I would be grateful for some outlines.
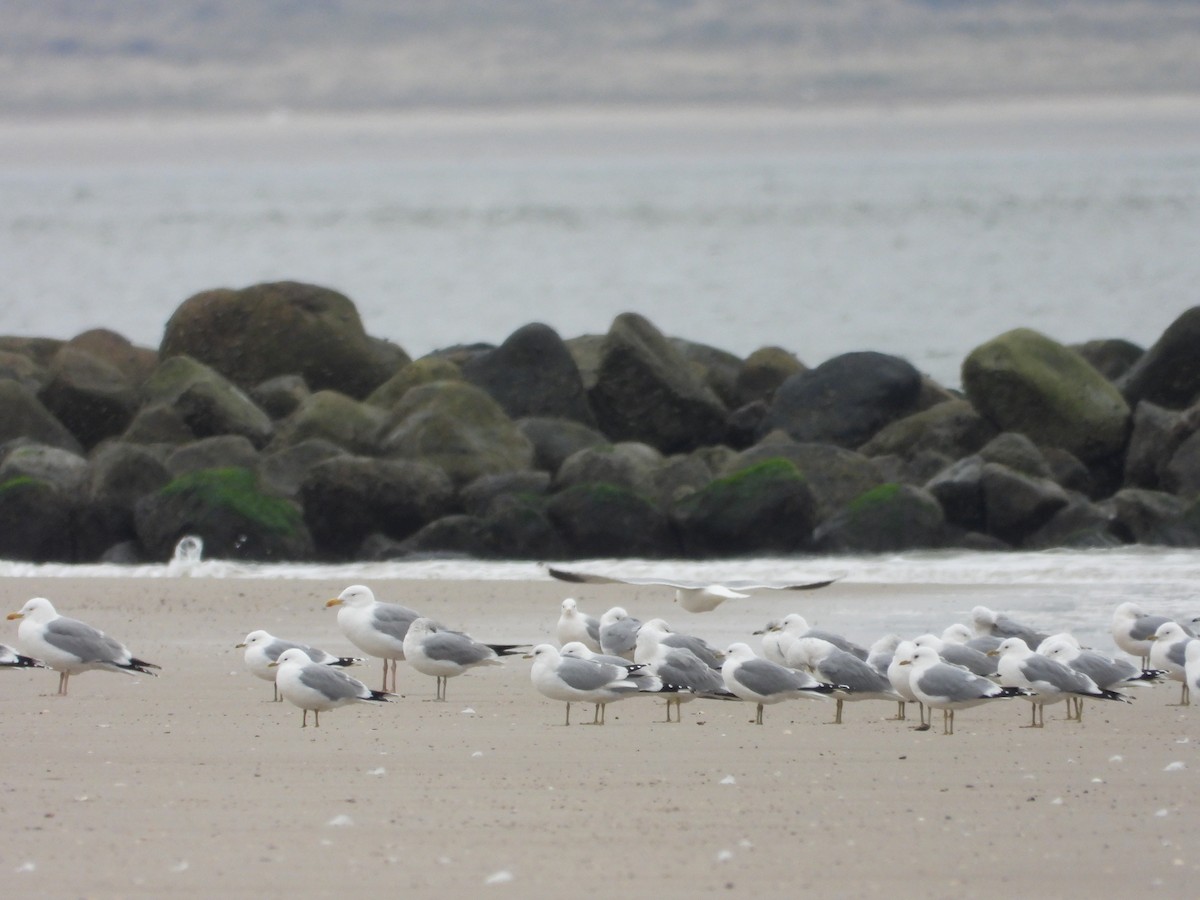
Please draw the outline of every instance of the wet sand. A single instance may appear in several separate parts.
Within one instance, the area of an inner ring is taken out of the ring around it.
[[[609,707],[607,726],[563,726],[563,705],[538,696],[529,683],[529,661],[519,659],[450,680],[447,703],[434,703],[434,681],[401,665],[398,703],[330,710],[317,728],[301,729],[299,709],[270,702],[271,686],[246,672],[235,644],[254,628],[353,654],[323,603],[346,584],[320,581],[20,578],[0,581],[4,613],[37,594],[120,639],[137,655],[163,665],[159,679],[92,672],[73,677],[69,698],[55,697],[55,672],[0,672],[4,773],[0,802],[0,880],[7,896],[328,896],[611,895],[686,896],[823,893],[836,896],[880,896],[908,892],[935,897],[1184,895],[1193,891],[1200,864],[1194,845],[1200,818],[1194,795],[1200,708],[1177,708],[1178,685],[1151,687],[1133,705],[1087,704],[1083,725],[1066,723],[1061,705],[1048,708],[1045,730],[1024,729],[1029,707],[1020,700],[959,712],[954,736],[892,720],[892,703],[847,704],[844,726],[830,726],[833,704],[796,702],[766,708],[765,726],[755,727],[749,704],[697,700],[683,706],[683,724],[665,724],[662,702],[639,698]],[[381,599],[403,602],[487,640],[550,640],[560,600],[572,592],[592,614],[619,602],[644,619],[661,614],[682,629],[724,642],[801,603],[781,597],[757,598],[704,616],[687,616],[651,588],[604,587],[571,592],[554,582],[391,581],[371,583]],[[913,589],[838,584],[825,601],[849,608]],[[375,663],[353,672],[379,688],[380,670]],[[16,644],[16,622],[4,622],[0,641]],[[573,721],[590,721],[590,709],[575,707]],[[986,602],[1003,609],[993,586]]]

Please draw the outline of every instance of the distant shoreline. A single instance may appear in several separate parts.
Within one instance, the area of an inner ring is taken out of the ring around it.
[[[1200,148],[1200,95],[1015,98],[1001,101],[870,103],[781,108],[769,106],[561,106],[476,109],[452,108],[343,113],[276,110],[259,114],[158,112],[88,116],[9,116],[1,118],[0,167],[16,168],[85,165],[231,164],[285,161],[304,164],[386,161],[432,162],[441,160],[621,157],[698,157],[927,153],[945,149],[996,152],[1096,150],[1167,152]]]

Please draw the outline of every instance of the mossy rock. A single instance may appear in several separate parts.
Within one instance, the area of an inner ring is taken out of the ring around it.
[[[395,373],[385,382],[368,395],[364,402],[372,406],[392,411],[412,388],[439,381],[447,381],[464,380],[458,364],[441,357],[424,357],[408,364]]]
[[[673,517],[681,533],[685,552],[696,556],[713,555],[728,556],[758,553],[784,553],[800,551],[808,546],[816,519],[817,503],[806,480],[793,463],[783,458],[772,458],[715,480],[684,498],[674,509]]]
[[[1111,458],[1123,450],[1130,427],[1130,409],[1118,389],[1076,352],[1031,329],[1015,329],[976,348],[962,364],[963,386],[974,407],[1000,430],[1026,434],[1035,444],[1062,447],[1086,463]]]
[[[915,549],[929,549],[943,546],[947,535],[943,511],[937,500],[927,490],[904,484],[886,483],[870,490],[853,500],[832,517],[819,525],[814,535],[814,543],[819,550],[830,552],[869,553],[894,552]]]
[[[241,435],[260,448],[266,444],[273,432],[273,425],[268,415],[255,404],[244,391],[213,369],[188,356],[176,356],[165,360],[144,383],[142,389],[145,403],[137,419],[142,419],[149,411],[158,407],[169,407],[194,437],[201,438],[227,434]]]
[[[563,538],[571,556],[578,558],[605,557],[665,558],[678,555],[678,546],[666,516],[647,499],[624,488],[610,484],[594,483],[573,486],[554,495],[547,504],[549,518]]]
[[[55,562],[75,562],[74,527],[76,507],[70,496],[47,482],[26,475],[6,479],[0,486],[0,558],[40,563]]]
[[[303,399],[297,409],[276,427],[276,433],[269,447],[274,450],[298,444],[307,440],[320,439],[333,443],[355,454],[372,455],[378,452],[380,445],[380,436],[387,423],[386,413],[378,408],[333,391],[319,391]]]
[[[218,558],[264,561],[310,559],[313,554],[312,541],[299,507],[291,502],[263,491],[254,472],[239,466],[192,472],[174,479],[158,491],[138,502],[135,507],[135,524],[139,538],[152,559],[168,559],[179,538],[189,533],[204,539],[206,555]]]

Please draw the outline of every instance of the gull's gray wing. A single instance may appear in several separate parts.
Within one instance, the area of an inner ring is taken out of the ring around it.
[[[600,624],[598,619],[589,615],[583,615],[587,635],[594,641],[599,643],[599,636]]]
[[[1133,622],[1130,628],[1130,637],[1135,640],[1149,640],[1161,625],[1171,621],[1168,617],[1154,615],[1138,616]]]
[[[998,689],[993,682],[959,667],[943,663],[930,666],[917,674],[916,684],[924,694],[950,702],[961,702],[980,699]]]
[[[655,667],[655,672],[664,682],[689,688],[696,692],[725,691],[724,682],[720,674],[694,653],[686,649],[676,649],[668,652]]]
[[[592,691],[607,687],[611,687],[617,690],[621,689],[621,682],[626,671],[618,666],[570,657],[562,657],[556,672],[560,679],[571,688],[583,691]],[[629,682],[629,689],[636,690],[636,685]]]
[[[993,658],[967,645],[944,642],[939,655],[947,662],[967,669],[976,675],[987,676],[996,674],[997,665]]]
[[[768,590],[783,590],[798,591],[818,589],[834,583],[839,579],[831,579],[813,582],[790,584],[783,584],[779,583],[769,584],[758,583],[747,581],[730,581],[721,583],[731,589],[741,591]]]
[[[1182,639],[1168,646],[1166,654],[1166,658],[1171,662],[1181,667],[1186,667],[1186,649],[1187,645],[1191,639]]]
[[[318,692],[332,701],[354,698],[365,698],[369,693],[363,685],[338,669],[315,664],[308,664],[301,669],[300,680],[303,685]]]
[[[719,653],[701,638],[685,634],[669,633],[661,638],[660,643],[670,648],[688,650],[711,668],[718,669],[722,666],[723,654]]]
[[[599,638],[602,648],[605,653],[619,654],[632,651],[636,645],[637,633],[643,623],[634,617],[626,617],[615,622],[606,628],[602,629]]]
[[[749,690],[759,695],[768,697],[809,687],[816,680],[806,680],[801,674],[761,659],[755,659],[743,663],[734,670],[734,679]]]
[[[1012,619],[1004,613],[997,615],[995,624],[991,628],[992,635],[1004,638],[1015,637],[1023,639],[1030,648],[1037,648],[1049,635],[1038,632],[1031,627]]]
[[[379,631],[386,634],[395,639],[402,642],[412,622],[421,616],[416,611],[397,604],[378,603],[373,609],[372,624]]]
[[[47,624],[44,634],[46,641],[58,649],[76,656],[83,662],[114,662],[124,660],[129,653],[120,643],[89,625],[74,619],[60,616]]]
[[[832,644],[840,650],[850,653],[865,661],[869,654],[868,650],[838,634],[820,629],[810,629],[802,636],[824,640]]]
[[[817,665],[822,680],[847,687],[854,693],[895,693],[890,680],[853,654],[836,649]]]
[[[496,655],[491,649],[464,634],[452,632],[436,632],[428,635],[422,643],[422,647],[426,655],[433,660],[451,662],[465,666],[471,666]]]
[[[1089,677],[1101,688],[1107,688],[1130,677],[1140,674],[1140,668],[1124,660],[1110,659],[1092,651],[1083,651],[1068,663],[1071,668]]]
[[[1096,685],[1089,677],[1049,658],[1034,654],[1021,661],[1021,673],[1032,683],[1044,683],[1064,692],[1096,693]]]

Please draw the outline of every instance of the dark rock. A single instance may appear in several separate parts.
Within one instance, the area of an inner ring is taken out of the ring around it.
[[[699,381],[706,385],[720,400],[725,407],[732,408],[742,405],[738,395],[737,384],[744,362],[734,354],[706,345],[678,338],[670,338],[669,341],[682,356],[692,367]]]
[[[956,399],[941,403],[886,425],[858,449],[864,456],[873,457],[891,454],[910,459],[921,453],[931,452],[957,459],[975,453],[997,434],[997,429],[980,415],[968,401]]]
[[[886,484],[874,488],[852,502],[819,525],[813,535],[814,546],[820,551],[850,553],[878,553],[941,547],[947,538],[942,507],[928,491],[910,485]]]
[[[728,405],[737,407],[758,402],[769,404],[778,388],[786,379],[807,369],[795,355],[781,347],[769,346],[757,349],[744,361],[736,381],[736,401]]]
[[[1068,504],[1068,496],[1060,486],[1049,479],[1026,475],[1000,463],[984,461],[980,481],[983,494],[987,532],[1015,545],[1040,528],[1057,512]]]
[[[1188,500],[1194,500],[1200,496],[1200,430],[1193,433],[1181,442],[1175,450],[1165,468],[1161,478],[1162,489]]]
[[[34,365],[43,370],[48,369],[53,358],[64,345],[64,341],[50,338],[3,336],[0,339],[0,352],[13,353],[23,356],[32,361]]]
[[[449,360],[434,356],[430,356],[414,361],[395,372],[390,378],[371,393],[364,402],[372,406],[391,411],[398,405],[410,389],[433,382],[463,380],[460,367]]]
[[[85,353],[118,370],[134,388],[144,382],[158,365],[158,356],[155,350],[135,346],[122,335],[107,329],[91,329],[72,338],[65,346]]]
[[[300,509],[292,502],[261,491],[254,472],[243,468],[226,468],[191,472],[173,480],[156,492],[139,500],[134,509],[136,533],[151,559],[169,560],[178,541],[184,535],[196,535],[204,540],[205,557],[250,561],[291,561],[311,559],[315,550]]]
[[[241,389],[212,369],[187,356],[175,356],[164,360],[142,387],[147,407],[162,405],[171,407],[196,438],[230,434],[245,436],[257,447],[265,446],[274,431],[269,417],[251,401]]]
[[[184,354],[204,363],[246,390],[279,375],[300,374],[314,390],[334,390],[361,399],[389,378],[407,359],[396,347],[386,352],[366,335],[354,304],[343,294],[321,287],[291,281],[251,286],[241,290],[220,289],[201,292],[184,301],[169,319],[159,352],[162,359]]]
[[[476,559],[490,558],[494,555],[486,522],[478,517],[464,514],[452,514],[429,523],[399,544],[405,556],[448,553]]]
[[[1179,497],[1162,492],[1131,488],[1119,491],[1107,502],[1112,508],[1115,532],[1124,540],[1145,545],[1181,547],[1200,547],[1200,532],[1194,519],[1195,506]]]
[[[1051,469],[1041,450],[1025,435],[1012,432],[1004,432],[996,437],[979,450],[979,455],[986,462],[998,463],[1012,470],[1034,478],[1050,478]]]
[[[57,562],[72,562],[76,561],[74,520],[76,509],[76,499],[44,481],[26,476],[21,476],[0,482],[0,558],[40,563]]]
[[[250,441],[239,435],[221,435],[199,440],[179,447],[169,454],[166,460],[166,467],[173,479],[191,472],[209,469],[240,468],[251,470],[258,468],[259,454]]]
[[[131,382],[119,370],[105,362],[68,345],[55,356],[49,371],[49,380],[38,396],[50,412],[69,429],[85,448],[91,448],[105,438],[119,435],[128,427],[138,407],[138,397]]]
[[[967,530],[981,532],[987,527],[987,522],[982,483],[984,460],[979,455],[971,455],[955,462],[930,479],[924,487],[941,504],[946,521]]]
[[[266,488],[281,496],[299,498],[301,487],[311,468],[332,458],[347,455],[347,451],[335,444],[321,439],[311,439],[270,452],[261,458],[258,468],[259,476]]]
[[[79,497],[89,477],[89,465],[87,460],[76,453],[52,446],[33,443],[26,443],[14,447],[7,452],[0,463],[0,484],[17,479],[26,478],[47,483],[67,497]]]
[[[904,359],[873,352],[841,354],[811,370],[789,377],[776,391],[769,411],[760,428],[760,436],[780,428],[796,441],[804,443],[829,443],[852,449],[864,444],[883,427],[915,412],[921,386],[921,374]]]
[[[305,517],[320,553],[330,558],[350,558],[368,535],[379,533],[401,541],[430,521],[455,512],[453,484],[439,467],[419,462],[339,456],[313,466],[302,484],[300,492]]]
[[[306,397],[291,415],[277,424],[270,449],[278,449],[314,439],[324,440],[339,445],[355,455],[376,455],[382,450],[382,436],[388,425],[387,412],[334,391],[319,391]]]
[[[551,480],[548,473],[539,471],[521,471],[494,475],[486,475],[476,479],[460,490],[460,499],[464,509],[469,515],[485,517],[492,505],[498,498],[512,494],[516,494],[537,497],[543,497],[549,494]]]
[[[709,462],[702,453],[696,452],[691,454],[672,456],[662,462],[652,473],[651,495],[660,508],[670,509],[689,495],[707,486],[714,478],[714,471]]]
[[[467,360],[462,364],[462,374],[465,379],[488,393],[511,418],[542,417],[570,419],[594,428],[596,422],[589,405],[578,368],[564,342],[552,328],[538,322],[520,328],[498,347]]]
[[[0,380],[0,444],[23,437],[33,441],[77,453],[83,452],[81,444],[47,409],[31,392],[14,381]]]
[[[773,458],[723,477],[688,495],[674,507],[673,516],[681,535],[684,552],[692,556],[736,556],[756,553],[767,554],[794,553],[807,548],[815,525],[817,504],[806,480],[789,460]]]
[[[603,484],[576,485],[554,495],[546,506],[549,518],[563,538],[570,556],[577,558],[623,557],[666,558],[678,556],[678,546],[668,520],[649,500],[621,487]]]
[[[139,499],[157,491],[170,481],[171,476],[158,454],[138,444],[109,440],[93,451],[90,461],[90,475],[85,494],[85,501],[79,515],[79,555],[81,559],[99,558],[103,561],[113,561],[114,547],[136,542],[134,508]],[[136,552],[140,562],[141,551]]]
[[[447,381],[431,383],[410,389],[394,410],[394,424],[382,442],[383,452],[389,455],[428,462],[441,467],[456,484],[465,484],[482,475],[529,469],[533,459],[532,445],[493,399],[481,390],[464,382]]]
[[[49,375],[46,367],[37,365],[34,361],[27,356],[17,353],[6,351],[0,351],[0,380],[14,380],[32,394],[36,395],[49,380]]]
[[[1148,401],[1137,403],[1133,416],[1131,433],[1124,463],[1123,479],[1125,486],[1154,490],[1158,489],[1169,461],[1188,433],[1183,414],[1178,411],[1170,410]]]
[[[974,407],[1001,430],[1022,433],[1039,445],[1060,446],[1088,463],[1120,454],[1127,437],[1131,411],[1116,388],[1077,353],[1030,329],[1016,329],[974,349],[962,365],[963,385]]]
[[[1100,339],[1091,341],[1070,347],[1077,352],[1108,380],[1116,382],[1126,374],[1145,352],[1143,348],[1126,340],[1112,339]]]
[[[1101,549],[1119,546],[1123,543],[1114,531],[1114,517],[1110,509],[1095,504],[1080,495],[1074,495],[1068,504],[1057,512],[1043,525],[1023,541],[1023,546],[1028,549],[1037,550],[1058,548],[1083,549]]]
[[[607,439],[597,431],[572,420],[534,417],[517,420],[516,424],[521,433],[529,440],[533,448],[533,466],[554,475],[566,459],[583,449],[608,444]]]
[[[604,483],[619,486],[646,497],[652,493],[654,474],[663,463],[663,456],[651,446],[634,441],[586,448],[568,458],[559,468],[554,478],[554,490],[559,490],[579,484]]]
[[[1171,409],[1182,409],[1200,400],[1200,353],[1196,352],[1200,344],[1200,307],[1193,307],[1182,314],[1168,326],[1157,342],[1139,358],[1119,382],[1119,386],[1130,406],[1135,406],[1143,400]]]
[[[571,554],[566,543],[550,519],[548,512],[548,499],[525,494],[508,493],[499,496],[490,504],[485,519],[489,543],[496,555],[508,559],[542,560],[568,558]]]
[[[279,375],[255,386],[249,392],[250,399],[274,420],[282,419],[292,414],[312,393],[301,375]]]
[[[121,438],[124,442],[153,445],[164,444],[185,444],[195,440],[196,436],[185,421],[182,413],[173,407],[162,405],[143,406]]]
[[[640,315],[628,313],[616,317],[604,342],[597,380],[589,395],[601,431],[613,441],[637,441],[649,444],[664,453],[686,452],[703,445],[719,443],[723,440],[727,411],[716,395],[697,378],[692,368],[677,350],[653,325]]]
[[[763,400],[755,400],[733,410],[726,419],[726,443],[731,447],[739,450],[748,448],[754,444],[769,410],[767,402]]]
[[[1070,452],[1057,447],[1045,447],[1041,451],[1049,471],[1049,477],[1069,492],[1073,491],[1092,498],[1100,493],[1090,470]]]

